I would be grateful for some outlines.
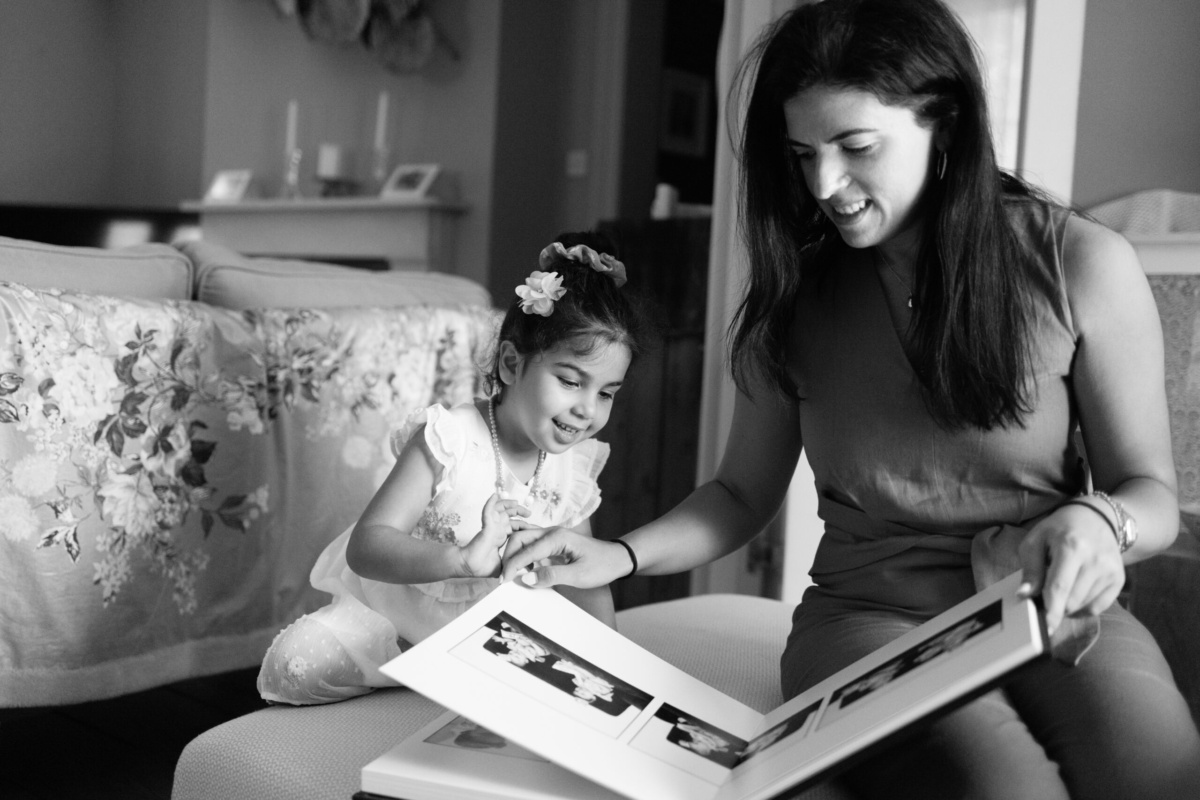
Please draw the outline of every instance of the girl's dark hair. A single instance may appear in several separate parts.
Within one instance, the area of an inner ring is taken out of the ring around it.
[[[741,66],[735,87],[743,87],[757,66],[742,135],[741,215],[751,264],[748,286],[729,330],[734,379],[745,390],[750,372],[758,373],[782,393],[795,392],[785,368],[787,336],[801,280],[813,280],[841,244],[836,228],[826,219],[808,191],[799,162],[788,145],[783,105],[801,91],[818,86],[867,91],[885,104],[910,108],[920,122],[947,134],[947,169],[943,181],[931,176],[925,192],[925,225],[914,276],[913,327],[916,365],[929,411],[944,427],[1019,425],[1030,407],[1031,320],[1031,278],[1021,246],[1004,208],[1008,199],[1047,198],[997,167],[990,131],[984,86],[973,42],[956,15],[939,0],[827,0],[797,7],[771,26]]]
[[[618,288],[610,273],[597,272],[587,263],[557,255],[552,266],[540,267],[534,259],[530,269],[559,273],[566,292],[554,305],[553,312],[548,316],[526,313],[520,308],[521,299],[514,294],[500,327],[496,342],[511,341],[521,357],[533,356],[567,343],[571,344],[578,355],[586,355],[609,343],[625,344],[634,360],[647,348],[653,327],[640,300],[629,284]],[[620,258],[612,237],[600,232],[562,233],[553,240],[568,248],[581,244],[601,253]],[[488,374],[491,391],[500,386],[498,353],[493,357]]]

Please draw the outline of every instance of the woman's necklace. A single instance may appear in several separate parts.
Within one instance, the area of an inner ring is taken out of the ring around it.
[[[503,492],[503,465],[494,410],[494,397],[489,397],[488,409],[489,413],[489,427],[495,460],[496,476],[495,486],[497,495]],[[539,450],[538,460],[534,473],[528,486],[530,495],[532,498],[543,467],[546,455],[545,450]]]
[[[905,289],[907,293],[907,307],[911,309],[913,306],[913,293],[912,288],[909,284],[892,266],[887,260],[877,253],[876,258],[892,273]]]

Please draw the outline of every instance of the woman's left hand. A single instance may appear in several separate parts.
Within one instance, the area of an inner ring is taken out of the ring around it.
[[[1094,512],[1073,504],[1061,507],[1029,530],[1018,550],[1030,596],[1041,593],[1048,630],[1053,634],[1065,616],[1099,615],[1115,602],[1125,580],[1125,571],[1119,547],[1112,530],[1095,512],[1105,514],[1097,505]]]

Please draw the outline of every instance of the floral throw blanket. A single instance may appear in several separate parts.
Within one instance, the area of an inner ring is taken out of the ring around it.
[[[308,586],[307,574],[323,546],[355,520],[393,463],[387,433],[413,410],[435,402],[451,405],[469,401],[478,391],[478,368],[488,355],[496,319],[492,310],[472,307],[230,311],[190,302],[129,300],[0,284],[0,706],[59,704],[112,696],[188,677],[253,665],[280,628],[327,599]]]

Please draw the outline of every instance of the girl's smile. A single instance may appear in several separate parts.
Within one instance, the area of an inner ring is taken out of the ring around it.
[[[509,342],[501,344],[500,373],[505,386],[502,401],[496,408],[500,438],[504,450],[519,461],[536,456],[538,450],[554,453],[561,453],[599,432],[608,423],[615,394],[622,384],[631,359],[629,348],[622,344],[600,342],[592,352],[585,352],[574,342],[525,358],[518,356]]]
[[[564,445],[570,445],[575,443],[575,438],[583,429],[566,425],[556,419],[551,419],[552,422],[557,430],[561,435],[555,435]]]

